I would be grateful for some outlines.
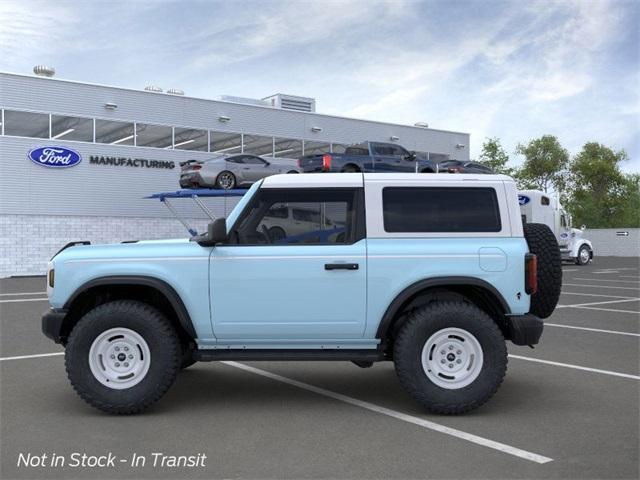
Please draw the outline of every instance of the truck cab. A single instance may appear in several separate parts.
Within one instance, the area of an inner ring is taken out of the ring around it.
[[[579,265],[585,265],[593,260],[594,252],[591,242],[584,237],[585,225],[578,229],[572,227],[572,217],[562,206],[557,199],[544,192],[536,190],[525,190],[517,192],[523,223],[539,223],[547,225],[554,233],[558,242],[563,259],[572,261]]]

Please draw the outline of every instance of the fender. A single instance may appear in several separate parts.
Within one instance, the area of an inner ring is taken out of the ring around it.
[[[108,276],[96,278],[85,283],[76,290],[66,302],[64,308],[69,309],[76,299],[83,293],[89,289],[99,286],[114,285],[137,285],[146,286],[154,288],[164,295],[176,312],[178,320],[180,324],[191,338],[196,339],[197,336],[188,312],[182,300],[171,285],[164,281],[153,277],[141,276]]]
[[[384,338],[391,325],[394,318],[402,306],[414,295],[427,288],[451,286],[452,285],[468,285],[483,288],[492,294],[498,301],[505,315],[512,313],[506,301],[499,291],[491,284],[483,280],[474,277],[450,276],[424,279],[414,283],[407,287],[395,297],[385,312],[379,325],[376,334],[376,338],[380,339]]]
[[[580,241],[575,243],[572,248],[571,255],[573,258],[577,257],[580,248],[584,245],[585,245],[589,248],[593,256],[593,249],[592,245],[590,241],[585,239],[580,239]]]

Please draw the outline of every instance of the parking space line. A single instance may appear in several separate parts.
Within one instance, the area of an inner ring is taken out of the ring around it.
[[[621,283],[640,283],[640,281],[624,280],[620,280],[600,279],[593,279],[577,277],[573,277],[572,280],[578,280],[595,281],[600,282]]]
[[[604,333],[623,335],[631,336],[640,337],[639,333],[626,332],[610,330],[600,329],[587,327],[583,327],[561,324],[559,324],[544,322],[545,327],[549,326],[562,328],[582,330],[586,331]]]
[[[16,360],[27,359],[45,357],[64,355],[64,352],[57,352],[53,353],[36,354],[32,355],[17,356],[9,357],[4,357],[0,358],[0,361],[5,361]]]
[[[621,299],[605,301],[585,303],[580,304],[564,305],[557,305],[556,309],[557,308],[568,308],[577,307],[590,306],[608,304],[616,303],[620,303],[636,301],[640,300],[640,298],[630,298],[628,299]]]
[[[636,375],[629,374],[611,371],[592,368],[571,364],[557,362],[522,356],[509,354],[509,358],[513,358],[527,361],[545,364],[567,368],[596,373],[606,374],[607,375],[638,380],[640,380],[640,376]]]
[[[44,301],[48,301],[48,298],[44,297],[46,298],[25,299],[14,299],[4,300],[0,300],[0,303],[12,303],[25,302]]]
[[[587,306],[577,306],[572,308],[583,309],[594,310],[610,312],[621,313],[625,313],[629,314],[640,315],[640,312],[636,311],[629,310],[611,309],[597,307]]]
[[[605,294],[597,294],[582,292],[584,293],[576,292],[569,292],[563,291],[562,290],[561,295],[577,295],[581,296],[598,297],[612,298],[629,299],[635,298],[636,297],[621,296]]]
[[[640,279],[640,277],[637,275],[633,276],[623,275],[618,276],[621,278],[627,278]]]
[[[222,361],[227,365],[286,384],[293,386],[358,407],[404,421],[424,428],[442,433],[527,460],[540,464],[544,464],[553,461],[553,459],[508,445],[446,426],[371,403],[298,381],[240,363],[231,361]]]
[[[629,287],[613,286],[591,285],[580,284],[564,283],[563,286],[572,286],[581,287],[598,288],[619,289],[633,290],[636,291],[640,290],[640,287]]]
[[[22,296],[31,295],[42,294],[46,294],[46,291],[40,291],[36,292],[30,292],[10,293],[0,293],[0,296]]]
[[[561,271],[566,272],[579,271],[579,269],[564,269]]]

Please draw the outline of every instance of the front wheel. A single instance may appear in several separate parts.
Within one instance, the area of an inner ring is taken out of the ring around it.
[[[577,265],[584,265],[588,264],[591,259],[591,255],[589,247],[586,245],[582,245],[579,249],[578,254],[575,261]]]
[[[401,384],[407,392],[430,412],[442,414],[461,414],[480,407],[494,395],[504,378],[507,366],[507,352],[504,337],[495,322],[484,312],[473,305],[460,301],[433,303],[414,311],[401,327],[394,344],[394,359],[396,371]]]
[[[68,377],[79,396],[91,405],[107,413],[120,414],[133,414],[145,410],[164,395],[175,379],[182,361],[182,351],[178,336],[173,326],[159,311],[147,304],[137,301],[123,300],[102,304],[85,314],[73,328],[66,347],[65,362]]]

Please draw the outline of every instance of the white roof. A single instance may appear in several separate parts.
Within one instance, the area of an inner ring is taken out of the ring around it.
[[[309,173],[305,174],[284,174],[265,177],[261,188],[282,188],[291,187],[302,188],[325,187],[362,187],[364,182],[405,182],[415,184],[421,180],[449,182],[480,181],[506,181],[513,182],[512,178],[505,175],[442,173],[438,174],[418,173]]]

